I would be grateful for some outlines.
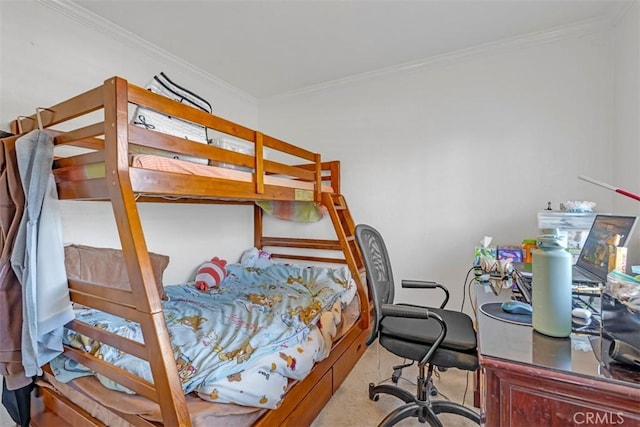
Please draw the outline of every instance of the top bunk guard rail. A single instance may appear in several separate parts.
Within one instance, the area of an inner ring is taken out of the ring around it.
[[[302,148],[131,84],[118,76],[105,81],[103,85],[50,107],[39,107],[33,116],[22,116],[12,123],[12,130],[17,133],[26,133],[41,126],[55,136],[55,145],[83,148],[55,161],[54,168],[60,199],[86,199],[103,200],[109,198],[108,187],[116,184],[115,174],[122,174],[122,178],[130,183],[132,192],[149,200],[153,197],[263,200],[322,201],[321,192],[339,192],[339,169],[336,162],[321,162],[321,155]],[[253,147],[253,154],[245,154],[208,144],[192,141],[132,123],[134,111],[138,106],[170,117],[194,124],[247,143]],[[156,163],[135,163],[132,159],[134,155],[146,155],[168,158],[177,156],[199,158],[201,165],[178,161],[181,171],[159,169]],[[101,119],[86,115],[103,110]],[[265,159],[265,151],[272,153],[278,160]],[[279,158],[298,159],[286,162]],[[87,119],[92,119],[94,123],[86,124]]]

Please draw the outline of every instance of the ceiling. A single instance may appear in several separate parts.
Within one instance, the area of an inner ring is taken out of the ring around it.
[[[614,17],[629,0],[412,0],[366,0],[210,1],[74,0],[75,4],[101,19],[106,20],[227,83],[257,99],[262,99],[376,71],[392,68],[489,43],[553,29],[582,21]]]

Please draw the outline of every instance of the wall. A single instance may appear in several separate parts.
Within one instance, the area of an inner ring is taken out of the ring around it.
[[[466,275],[473,263],[472,250],[484,235],[493,236],[496,243],[520,243],[523,238],[537,235],[536,211],[546,208],[549,200],[555,210],[563,200],[593,200],[599,211],[613,211],[612,194],[577,179],[578,175],[596,175],[604,181],[613,179],[612,104],[612,79],[610,29],[602,26],[563,38],[534,39],[529,43],[499,45],[472,53],[416,65],[366,79],[356,79],[310,91],[260,102],[260,128],[293,140],[304,138],[312,150],[318,150],[325,158],[342,160],[343,189],[357,222],[368,223],[380,229],[392,255],[396,279],[432,279],[448,285],[452,292],[452,308],[461,305]],[[399,291],[398,300],[427,303],[434,297],[419,291]]]
[[[119,75],[138,85],[144,86],[158,72],[163,71],[174,80],[196,91],[213,104],[215,113],[250,127],[255,127],[257,119],[257,106],[256,101],[213,77],[188,67],[162,52],[147,49],[137,40],[129,35],[114,38],[113,32],[102,30],[100,25],[67,16],[63,7],[58,10],[33,1],[4,2],[0,3],[1,52],[0,99],[0,128],[8,130],[10,121],[21,115],[31,115],[38,106],[48,106],[97,86],[111,76]],[[253,244],[252,223],[252,208],[245,206],[195,206],[173,205],[160,207],[156,204],[141,204],[139,208],[150,250],[170,255],[171,261],[164,277],[166,283],[176,283],[187,279],[200,262],[217,255],[235,261],[244,249]],[[112,247],[120,247],[110,205],[99,202],[81,202],[63,201],[63,230],[65,241]]]
[[[639,2],[633,2],[626,12],[620,19],[612,33],[614,74],[613,79],[614,110],[613,135],[614,146],[613,157],[613,179],[610,183],[640,195],[640,126],[640,6]],[[632,199],[617,195],[614,199],[614,210],[640,215],[640,203]],[[640,229],[637,228],[628,247],[630,257],[628,261],[629,265],[640,265]]]

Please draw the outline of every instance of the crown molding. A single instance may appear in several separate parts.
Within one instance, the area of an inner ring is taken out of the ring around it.
[[[117,25],[93,13],[73,2],[68,0],[36,0],[36,2],[48,7],[63,15],[64,15],[85,26],[114,38],[128,45],[139,46],[146,55],[150,56],[154,56],[160,60],[170,62],[211,82],[226,89],[243,98],[255,103],[258,102],[256,98],[225,81],[214,76],[202,69],[169,52]]]
[[[640,0],[632,0],[627,2],[617,4],[609,15],[611,23],[611,25],[613,28],[617,27],[628,13],[632,13],[634,6],[636,7],[636,11],[640,6]],[[638,18],[640,19],[640,15]]]
[[[173,63],[252,102],[265,102],[302,95],[356,82],[388,75],[422,69],[432,66],[517,50],[540,44],[589,35],[595,33],[612,29],[631,9],[636,0],[623,4],[609,15],[551,29],[483,44],[384,68],[322,83],[264,98],[258,99],[236,87],[175,55],[164,50],[142,38],[87,10],[69,0],[37,0],[35,1],[90,28],[130,45],[137,45],[148,55]]]
[[[577,37],[581,37],[612,29],[612,17],[603,16],[568,25],[542,31],[482,44],[401,64],[330,81],[277,95],[261,99],[258,102],[266,102],[310,93],[363,80],[381,77],[393,74],[423,69],[436,65],[451,63],[458,61],[517,50],[536,45]]]

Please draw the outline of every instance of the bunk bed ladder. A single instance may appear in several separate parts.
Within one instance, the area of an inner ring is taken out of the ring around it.
[[[335,229],[338,239],[340,245],[344,254],[346,262],[350,269],[354,278],[358,281],[359,289],[366,292],[366,273],[361,253],[355,239],[355,223],[352,217],[345,198],[342,194],[332,193],[323,193],[323,203],[326,207]],[[367,326],[371,320],[368,316],[363,316],[362,320]],[[369,296],[363,293],[359,298],[368,300]]]
[[[323,193],[323,203],[327,208],[329,214],[334,225],[338,239],[342,247],[347,263],[350,267],[355,275],[361,275],[364,271],[364,264],[359,249],[355,240],[355,224],[349,210],[344,196],[340,194]]]

